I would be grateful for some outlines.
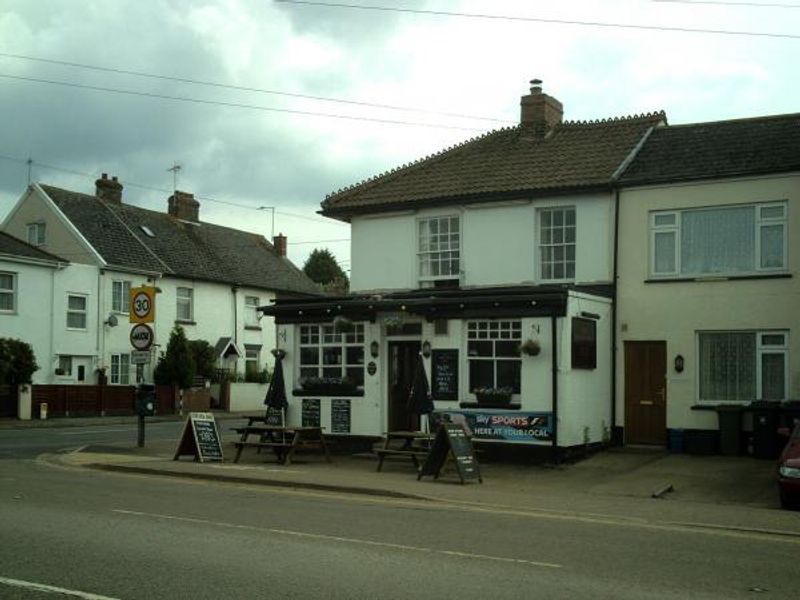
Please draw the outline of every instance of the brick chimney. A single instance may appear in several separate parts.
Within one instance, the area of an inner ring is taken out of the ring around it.
[[[542,92],[542,81],[534,78],[531,82],[530,94],[521,98],[521,124],[530,130],[536,138],[543,138],[557,125],[563,121],[563,105],[556,99]]]
[[[278,254],[282,257],[286,257],[287,253],[287,237],[280,233],[278,235],[273,237],[273,245]]]
[[[123,186],[118,181],[116,175],[109,179],[107,173],[102,173],[101,178],[96,180],[96,196],[107,201],[117,203],[121,203]]]
[[[172,216],[182,220],[195,222],[199,222],[199,202],[195,200],[193,194],[176,190],[173,195],[168,198],[168,213]]]

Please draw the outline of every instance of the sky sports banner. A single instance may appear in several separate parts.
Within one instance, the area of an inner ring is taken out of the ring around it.
[[[435,423],[440,420],[463,425],[468,435],[479,440],[494,440],[508,442],[552,442],[552,413],[546,412],[522,412],[489,413],[467,410],[462,411],[435,411],[432,416]]]

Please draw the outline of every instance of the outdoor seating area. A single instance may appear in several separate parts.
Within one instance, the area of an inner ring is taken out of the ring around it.
[[[377,471],[381,472],[386,456],[409,458],[417,470],[420,468],[420,460],[424,461],[430,449],[430,444],[433,438],[430,433],[419,431],[397,431],[386,433],[383,446],[375,451],[378,458]]]
[[[234,443],[236,454],[233,462],[238,463],[244,448],[255,448],[260,452],[263,448],[272,450],[280,464],[290,465],[297,450],[321,450],[327,462],[331,462],[330,454],[321,427],[272,425],[265,422],[266,417],[248,417],[248,425],[232,429],[240,435],[240,439]],[[250,436],[257,436],[257,440],[251,441]]]

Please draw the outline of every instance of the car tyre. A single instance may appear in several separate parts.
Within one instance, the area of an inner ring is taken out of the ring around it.
[[[783,509],[792,510],[796,510],[800,509],[800,502],[795,498],[791,498],[784,490],[780,490],[780,504]]]

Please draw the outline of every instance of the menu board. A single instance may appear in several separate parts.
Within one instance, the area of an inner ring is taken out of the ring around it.
[[[321,424],[321,416],[320,399],[303,398],[301,416],[303,427],[319,427]]]
[[[331,433],[350,433],[351,427],[351,401],[348,399],[331,399]]]
[[[431,392],[434,400],[458,401],[458,371],[459,351],[456,349],[439,349],[432,351],[432,388]]]
[[[475,480],[482,483],[482,479],[479,468],[470,439],[467,435],[462,425],[442,422],[427,457],[418,474],[418,480],[425,476],[431,476],[438,478],[449,455],[453,458],[457,473],[462,483]]]
[[[282,411],[271,407],[267,407],[264,421],[266,425],[277,426],[284,426],[284,417]]]
[[[174,461],[184,455],[190,455],[201,462],[210,461],[223,461],[221,442],[213,414],[191,412],[186,422],[183,433],[174,457]]]

